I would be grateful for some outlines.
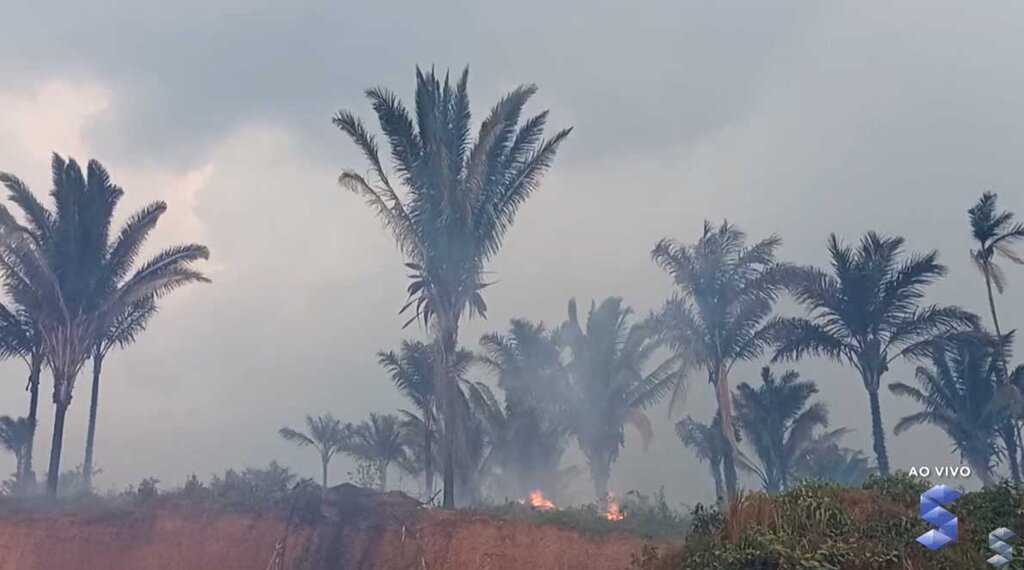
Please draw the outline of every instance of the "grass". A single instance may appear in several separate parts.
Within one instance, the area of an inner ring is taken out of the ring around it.
[[[596,504],[589,504],[543,511],[521,503],[509,503],[485,508],[480,511],[486,514],[512,520],[525,520],[568,527],[591,534],[605,534],[617,532],[624,532],[652,538],[676,539],[684,537],[690,529],[690,518],[668,505],[662,491],[653,497],[641,494],[634,491],[627,494],[621,501],[620,507],[626,516],[623,520],[611,521],[602,516],[602,510]]]

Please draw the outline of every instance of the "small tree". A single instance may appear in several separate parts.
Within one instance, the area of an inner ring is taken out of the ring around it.
[[[657,335],[646,323],[630,324],[632,310],[624,305],[621,298],[612,297],[590,306],[585,324],[579,319],[575,300],[569,300],[568,319],[561,327],[560,333],[569,354],[567,379],[561,390],[554,393],[556,403],[586,458],[597,500],[602,503],[607,500],[611,469],[625,443],[624,428],[628,423],[638,430],[646,445],[653,437],[651,423],[644,410],[664,397],[679,380],[678,360],[671,357],[654,366],[649,365],[661,345]]]
[[[743,383],[737,387],[736,407],[738,423],[758,460],[757,464],[745,460],[740,463],[759,476],[767,492],[776,493],[788,488],[797,461],[814,442],[815,429],[828,426],[828,415],[826,405],[821,402],[810,403],[810,398],[819,391],[813,382],[801,380],[795,371],[788,371],[777,379],[768,366],[761,370],[761,385],[756,387]]]
[[[1024,242],[1024,223],[1013,222],[1014,214],[1008,211],[998,212],[996,203],[997,195],[987,191],[968,212],[973,236],[979,248],[971,250],[972,257],[984,278],[989,306],[996,334],[1002,336],[996,308],[993,287],[999,294],[1003,293],[1006,283],[1005,275],[996,258],[1001,257],[1017,264],[1024,264],[1024,255],[1013,247]]]
[[[379,490],[387,490],[388,470],[391,464],[401,462],[405,456],[399,419],[396,415],[371,413],[369,419],[356,425],[347,427],[347,442],[343,450],[359,461],[365,462],[373,466]]]
[[[25,464],[29,457],[33,434],[32,423],[25,417],[13,418],[9,416],[0,416],[0,446],[14,455],[16,460],[16,467],[15,490],[22,491],[29,482],[24,477],[26,470]]]
[[[1005,390],[1009,387],[1001,382],[1002,356],[1007,338],[1001,339],[973,331],[931,343],[929,358],[931,366],[918,366],[916,370],[917,387],[900,382],[889,383],[889,388],[894,395],[911,398],[921,406],[922,410],[903,417],[896,425],[894,431],[897,435],[917,425],[929,424],[939,428],[945,433],[975,475],[986,485],[992,483],[994,466],[1000,455],[997,443],[999,430],[1011,413],[1009,394]]]
[[[322,470],[322,484],[325,490],[328,488],[328,468],[332,459],[338,452],[343,450],[349,442],[348,432],[341,422],[328,413],[317,417],[306,416],[307,431],[303,432],[287,427],[281,428],[278,434],[285,440],[295,443],[301,447],[313,447],[320,457]]]

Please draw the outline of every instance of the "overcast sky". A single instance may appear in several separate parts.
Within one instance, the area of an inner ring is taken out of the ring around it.
[[[622,295],[641,314],[658,306],[671,291],[668,278],[648,260],[658,238],[697,239],[703,218],[734,221],[756,238],[778,231],[784,239],[783,257],[798,263],[824,263],[824,239],[833,231],[852,241],[868,229],[903,234],[912,250],[939,249],[952,274],[932,291],[931,300],[985,311],[982,282],[970,263],[966,210],[983,190],[999,192],[1001,206],[1024,214],[1024,106],[1024,6],[1014,2],[636,2],[586,1],[456,2],[200,0],[77,3],[60,0],[6,5],[0,54],[0,170],[13,172],[46,193],[50,151],[101,160],[127,192],[120,215],[154,199],[171,205],[151,243],[199,241],[213,250],[206,269],[215,282],[171,295],[138,344],[106,361],[97,450],[101,486],[124,485],[153,474],[172,487],[187,477],[279,459],[307,476],[318,473],[315,455],[279,440],[276,429],[327,410],[348,421],[404,405],[376,363],[375,353],[423,332],[401,329],[405,278],[399,255],[367,207],[334,184],[343,167],[365,168],[353,147],[329,122],[341,107],[371,118],[362,90],[381,84],[411,98],[415,65],[470,70],[470,91],[477,120],[503,92],[523,82],[540,85],[532,110],[551,109],[551,125],[576,127],[538,193],[525,205],[493,267],[500,282],[488,290],[489,318],[463,327],[466,343],[520,315],[554,324],[564,318],[566,300]],[[664,407],[658,407],[655,444],[645,453],[632,433],[614,471],[612,489],[654,492],[663,484],[673,500],[693,502],[712,496],[708,473],[675,438]],[[847,443],[870,450],[866,394],[853,370],[811,361],[795,367],[819,382],[834,423],[857,429]],[[923,428],[889,440],[893,467],[957,462],[942,434]],[[69,417],[64,462],[70,468],[81,461],[88,404],[88,376],[81,376]],[[0,365],[0,413],[23,415],[27,407],[21,363]],[[1024,270],[1009,266],[1010,290],[997,300],[1008,327],[1024,324]],[[714,400],[703,379],[696,378],[683,412],[707,420]],[[51,406],[44,404],[36,455],[40,471],[49,448]],[[882,401],[887,430],[912,407],[885,392]],[[755,380],[758,363],[738,369],[733,381]],[[899,366],[886,380],[908,380],[908,368]],[[339,481],[351,467],[339,461],[331,475]],[[578,484],[583,499],[591,488],[584,476]],[[5,456],[0,473],[14,470]]]

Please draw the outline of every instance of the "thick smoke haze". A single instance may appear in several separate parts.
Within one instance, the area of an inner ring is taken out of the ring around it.
[[[210,283],[171,295],[136,346],[112,353],[105,364],[97,449],[100,487],[123,486],[153,474],[170,487],[186,478],[279,459],[308,477],[318,474],[315,455],[278,439],[276,429],[324,411],[351,422],[405,405],[377,363],[375,353],[425,333],[401,328],[406,279],[399,254],[368,208],[334,183],[343,167],[365,168],[361,155],[329,122],[340,107],[371,119],[363,89],[383,84],[410,99],[416,65],[471,70],[470,91],[476,121],[506,91],[521,83],[537,83],[541,90],[529,110],[550,109],[552,127],[575,126],[539,192],[525,205],[492,269],[499,283],[486,290],[490,314],[462,328],[466,345],[520,316],[554,325],[565,318],[566,302],[620,295],[641,315],[659,306],[671,291],[669,278],[650,261],[650,249],[662,236],[694,241],[704,219],[733,221],[755,238],[780,233],[785,260],[822,265],[829,231],[853,241],[868,229],[905,235],[911,250],[939,249],[951,275],[931,290],[930,302],[958,304],[985,315],[984,284],[971,263],[966,209],[986,190],[999,193],[1001,207],[1024,215],[1024,106],[1024,7],[1018,3],[710,2],[345,2],[93,2],[89,8],[59,0],[6,6],[0,55],[0,170],[16,173],[40,193],[48,190],[49,152],[99,159],[127,191],[121,215],[151,200],[167,200],[170,208],[151,244],[199,241],[211,246]],[[664,405],[654,408],[655,441],[646,453],[633,432],[611,478],[613,490],[654,492],[663,485],[672,501],[707,501],[713,492],[708,472],[675,437]],[[866,395],[854,370],[810,360],[792,366],[819,384],[833,424],[857,430],[844,443],[870,451]],[[893,467],[957,462],[944,435],[929,427],[889,439]],[[65,466],[81,463],[88,406],[88,374],[80,375],[65,441]],[[24,366],[12,360],[0,365],[0,414],[23,415],[27,408]],[[1010,288],[997,300],[1006,329],[1024,325],[1024,269],[1008,267]],[[702,375],[694,374],[682,413],[708,420],[714,399]],[[912,407],[882,391],[886,430]],[[36,457],[48,454],[52,407],[43,405]],[[736,369],[732,382],[755,381],[760,362]],[[911,368],[899,365],[885,380],[909,380]],[[338,460],[331,476],[340,481],[353,466]],[[577,498],[589,499],[591,486],[581,474]],[[3,457],[0,473],[13,472],[13,459]]]

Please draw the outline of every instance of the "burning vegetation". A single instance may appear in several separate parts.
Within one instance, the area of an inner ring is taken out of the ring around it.
[[[559,509],[553,501],[546,497],[540,489],[530,491],[526,499],[522,499],[517,502],[528,505],[533,509],[539,511],[554,511]],[[603,519],[610,521],[623,521],[626,517],[625,511],[621,507],[614,494],[609,492],[600,515]]]

